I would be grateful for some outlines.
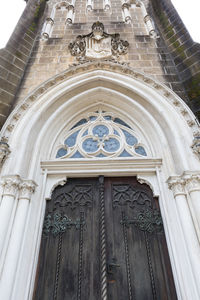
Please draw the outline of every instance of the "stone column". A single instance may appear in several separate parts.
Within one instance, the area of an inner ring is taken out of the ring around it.
[[[190,172],[184,172],[183,178],[184,178],[187,191],[188,191],[190,198],[189,200],[188,198],[188,203],[191,208],[192,213],[193,212],[195,220],[196,230],[198,234],[200,241],[200,174],[193,174]]]
[[[14,206],[14,202],[18,191],[18,189],[20,182],[20,177],[17,175],[9,175],[11,176],[6,176],[2,177],[2,181],[1,184],[3,188],[2,201],[1,200],[0,211],[0,258],[2,253],[3,247],[5,243],[6,235],[8,230],[12,212]]]
[[[111,4],[110,0],[104,0],[104,10],[106,11],[111,10]]]
[[[198,240],[191,215],[190,212],[187,201],[185,189],[185,181],[181,178],[178,176],[173,176],[168,179],[168,184],[169,188],[173,191],[173,193],[176,203],[177,209],[183,231],[186,244],[189,254],[190,261],[191,263],[194,276],[196,282],[196,286],[198,286],[200,281],[200,249]]]
[[[123,3],[122,8],[124,16],[125,23],[129,24],[129,22],[130,24],[132,20],[129,9],[130,5],[131,4],[126,3]]]
[[[147,15],[144,17],[144,21],[148,30],[149,34],[152,38],[156,38],[158,37],[156,31],[154,27],[153,22],[150,16],[148,15]]]
[[[48,39],[50,36],[51,32],[54,22],[55,21],[51,18],[47,18],[45,23],[44,30],[42,34],[42,36],[46,39]]]
[[[29,180],[24,180],[19,186],[19,191],[18,204],[14,221],[13,228],[9,244],[4,267],[2,275],[1,286],[1,294],[4,300],[8,300],[11,298],[11,294],[13,289],[14,280],[17,268],[17,264],[19,259],[21,247],[24,235],[25,227],[27,219],[27,215],[31,196],[35,189],[36,185],[33,181]]]
[[[73,20],[74,10],[74,6],[73,5],[69,5],[68,8],[67,16],[66,20],[66,24],[72,24]]]
[[[92,11],[93,9],[93,0],[87,0],[86,5],[86,10],[88,11]]]

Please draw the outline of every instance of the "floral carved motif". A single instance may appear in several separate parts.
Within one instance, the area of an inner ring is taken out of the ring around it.
[[[174,177],[169,178],[168,182],[168,186],[170,190],[171,189],[174,195],[175,196],[183,194],[185,194],[185,183],[183,179],[182,179],[178,176]]]
[[[19,185],[21,181],[19,176],[17,175],[11,175],[9,176],[5,176],[2,178],[1,185],[2,185],[4,189],[3,193],[4,197],[6,195],[11,196],[15,196],[16,193],[19,187]]]
[[[30,200],[32,192],[33,194],[34,192],[36,187],[36,183],[34,181],[30,180],[24,180],[19,186],[19,191],[20,191],[19,195],[19,199],[26,199]]]

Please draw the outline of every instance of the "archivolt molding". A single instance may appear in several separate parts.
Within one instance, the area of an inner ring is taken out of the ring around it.
[[[196,135],[199,128],[196,122],[193,114],[184,102],[171,90],[163,84],[158,82],[150,77],[144,74],[135,71],[125,63],[120,63],[116,61],[111,60],[111,61],[106,60],[104,61],[89,61],[75,64],[71,65],[68,69],[61,73],[48,80],[42,84],[37,88],[30,93],[13,111],[10,115],[4,126],[2,130],[2,135],[8,140],[15,126],[23,116],[30,107],[42,96],[56,86],[61,83],[80,74],[89,73],[96,70],[103,70],[113,72],[120,74],[125,75],[143,83],[153,89],[161,95],[175,107],[183,117],[187,123],[189,127],[191,127],[193,134]]]

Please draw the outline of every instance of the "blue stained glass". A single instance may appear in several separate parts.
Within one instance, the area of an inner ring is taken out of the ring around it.
[[[104,125],[98,125],[94,127],[93,130],[93,134],[96,135],[97,135],[101,138],[106,135],[108,135],[109,131],[108,127]]]
[[[114,134],[120,136],[120,135],[117,130],[114,129]]]
[[[135,152],[141,155],[146,156],[147,156],[145,149],[141,146],[139,146],[135,148]]]
[[[93,140],[92,138],[89,138],[85,140],[82,144],[83,149],[87,152],[91,152],[90,153],[94,152],[98,150],[98,142]]]
[[[131,146],[132,146],[138,143],[138,142],[137,138],[125,130],[122,129],[123,132],[125,136],[127,144]]]
[[[63,148],[60,148],[57,153],[56,156],[56,158],[58,158],[66,155],[67,154],[67,150]]]
[[[106,116],[102,117],[106,120],[111,120],[112,118],[112,117],[108,115],[109,116]]]
[[[88,118],[92,121],[96,120],[98,118],[95,116],[91,116]]]
[[[118,156],[121,157],[132,157],[132,155],[125,150],[123,150],[123,152]]]
[[[70,135],[64,142],[64,143],[70,147],[73,147],[76,143],[76,139],[78,134],[80,130],[78,131],[77,131]]]
[[[103,154],[101,153],[96,156],[97,157],[107,157]]]
[[[114,121],[114,122],[127,127],[130,128],[131,128],[129,125],[119,118],[115,118]]]
[[[118,140],[114,138],[110,138],[109,140],[104,141],[104,149],[109,152],[114,152],[119,149],[120,145],[119,141]]]
[[[80,152],[78,151],[77,151],[70,157],[73,158],[84,158]]]
[[[82,136],[84,136],[88,135],[88,130],[86,130],[83,134]]]
[[[71,129],[72,129],[79,126],[84,124],[87,123],[87,119],[82,119],[76,123]]]

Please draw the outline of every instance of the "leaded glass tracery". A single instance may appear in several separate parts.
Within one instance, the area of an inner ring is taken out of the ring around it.
[[[91,113],[74,124],[69,131],[64,141],[63,145],[60,145],[57,151],[56,158],[92,158],[96,157],[100,158],[111,157],[142,157],[147,156],[146,148],[142,142],[140,137],[130,125],[117,116],[117,117],[112,114],[105,111],[97,111],[95,112]]]

